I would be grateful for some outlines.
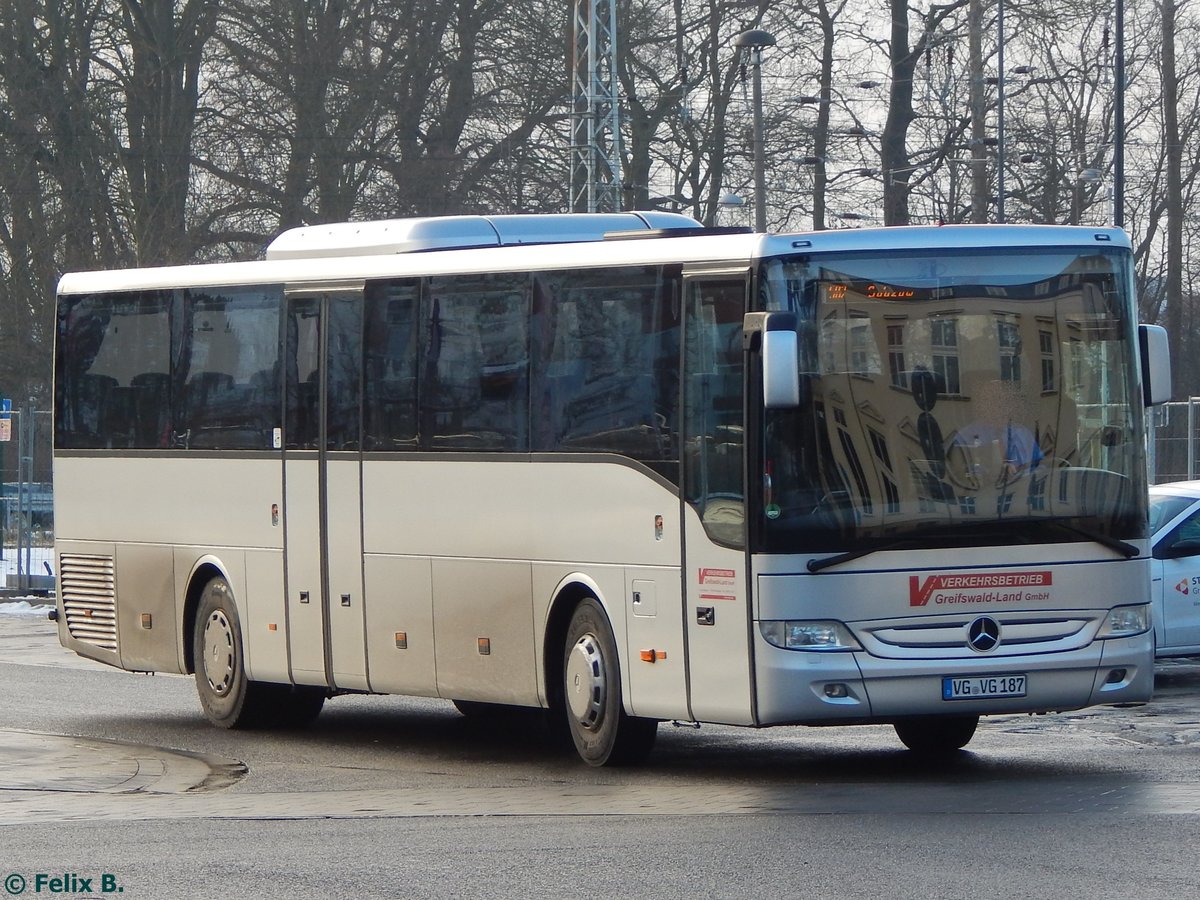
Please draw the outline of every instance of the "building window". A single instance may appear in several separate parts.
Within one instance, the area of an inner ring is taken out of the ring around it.
[[[906,327],[902,324],[888,324],[887,329],[887,345],[891,385],[908,390],[909,382],[905,361],[904,331]]]
[[[961,393],[959,373],[959,360],[957,338],[956,320],[951,318],[936,318],[931,320],[931,345],[933,370],[938,377],[940,393],[956,395]]]
[[[1002,492],[997,496],[996,505],[996,514],[998,517],[1010,514],[1014,497],[1013,492]]]
[[[873,451],[875,456],[886,469],[892,470],[892,464],[890,455],[885,437],[879,432],[873,429],[868,429],[868,432],[872,446]]]
[[[1046,505],[1045,489],[1047,478],[1044,476],[1040,478],[1031,478],[1028,499],[1029,509],[1032,511],[1046,511]]]
[[[1052,333],[1047,331],[1039,331],[1039,343],[1041,358],[1042,393],[1052,393],[1056,390],[1054,345]]]
[[[1001,320],[997,322],[1000,379],[1006,382],[1016,383],[1021,381],[1021,344],[1019,326],[1015,321],[1007,320]]]

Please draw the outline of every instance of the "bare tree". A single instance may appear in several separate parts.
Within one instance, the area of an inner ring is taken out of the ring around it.
[[[63,269],[117,264],[132,259],[120,205],[109,186],[119,176],[115,122],[118,111],[116,93],[98,76],[94,60],[98,48],[110,42],[110,4],[104,0],[66,4],[36,0],[1,0],[0,5],[0,273],[0,394],[22,398],[47,394],[55,281]]]
[[[969,1],[957,0],[944,4],[932,4],[922,18],[924,28],[914,43],[912,39],[908,0],[888,0],[891,23],[889,47],[891,78],[887,115],[881,139],[881,163],[884,176],[884,222],[888,225],[904,225],[910,222],[909,199],[913,168],[908,146],[909,129],[918,117],[913,101],[914,78],[918,62],[935,40],[940,29],[952,20],[952,16]]]
[[[192,138],[200,99],[204,48],[215,30],[217,0],[185,0],[181,7],[175,0],[122,0],[126,44],[119,48],[114,66],[124,90],[125,122],[128,144],[122,153],[130,198],[133,235],[138,261],[143,264],[187,262],[191,257],[193,248],[187,225],[188,200],[191,183]]]
[[[704,222],[715,223],[729,174],[732,153],[730,133],[735,117],[731,109],[744,72],[734,59],[733,40],[740,31],[760,26],[769,2],[735,4],[724,0],[674,0],[668,11],[656,3],[636,1],[622,11],[623,34],[619,45],[618,75],[625,100],[623,112],[626,122],[625,181],[628,186],[627,205],[638,208],[663,207],[687,212]]]

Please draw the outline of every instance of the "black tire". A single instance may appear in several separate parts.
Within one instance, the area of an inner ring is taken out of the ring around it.
[[[894,727],[899,738],[909,750],[923,754],[932,755],[947,754],[960,750],[970,742],[976,730],[979,720],[979,716],[965,715],[966,716],[923,717],[907,719],[895,722]]]
[[[262,688],[272,688],[269,692],[270,709],[263,716],[261,723],[275,725],[285,728],[299,728],[309,725],[318,717],[328,696],[327,688],[301,685],[269,685],[253,683]]]
[[[226,580],[218,576],[209,581],[201,593],[194,629],[194,666],[198,695],[205,715],[214,725],[229,729],[258,727],[266,722],[272,685],[249,681],[246,676],[240,624],[232,592]]]
[[[594,598],[586,598],[574,611],[564,643],[563,664],[563,705],[569,731],[579,756],[592,767],[630,765],[643,761],[652,749],[657,733],[657,720],[627,716],[623,707],[619,659],[611,628],[603,609]]]
[[[502,718],[513,715],[515,708],[508,705],[478,701],[460,700],[456,699],[451,701],[459,713],[466,718],[474,720],[488,720]]]

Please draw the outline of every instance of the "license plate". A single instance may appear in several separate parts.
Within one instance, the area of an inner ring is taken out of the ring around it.
[[[984,698],[1022,697],[1026,695],[1026,676],[1022,674],[1004,674],[1006,675],[955,677],[948,676],[943,678],[943,700],[962,700]]]

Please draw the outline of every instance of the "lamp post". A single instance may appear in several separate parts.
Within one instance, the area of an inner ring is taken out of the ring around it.
[[[743,209],[746,204],[745,199],[741,196],[735,193],[729,192],[721,195],[718,202],[720,208],[729,212],[731,220],[735,222],[739,221],[740,217],[736,215],[736,211]]]
[[[774,35],[761,29],[752,29],[739,34],[735,40],[735,47],[749,51],[752,70],[753,112],[753,158],[755,193],[754,199],[755,211],[755,230],[760,233],[766,231],[766,195],[763,140],[761,68],[762,49],[777,44]]]
[[[1125,67],[1124,0],[1115,0],[1115,73],[1114,140],[1113,227],[1124,228],[1125,113]]]
[[[998,75],[997,98],[997,223],[1006,223],[1005,197],[1005,105],[1005,58],[1004,53],[1005,45],[1004,0],[998,0],[998,38],[997,65]]]

